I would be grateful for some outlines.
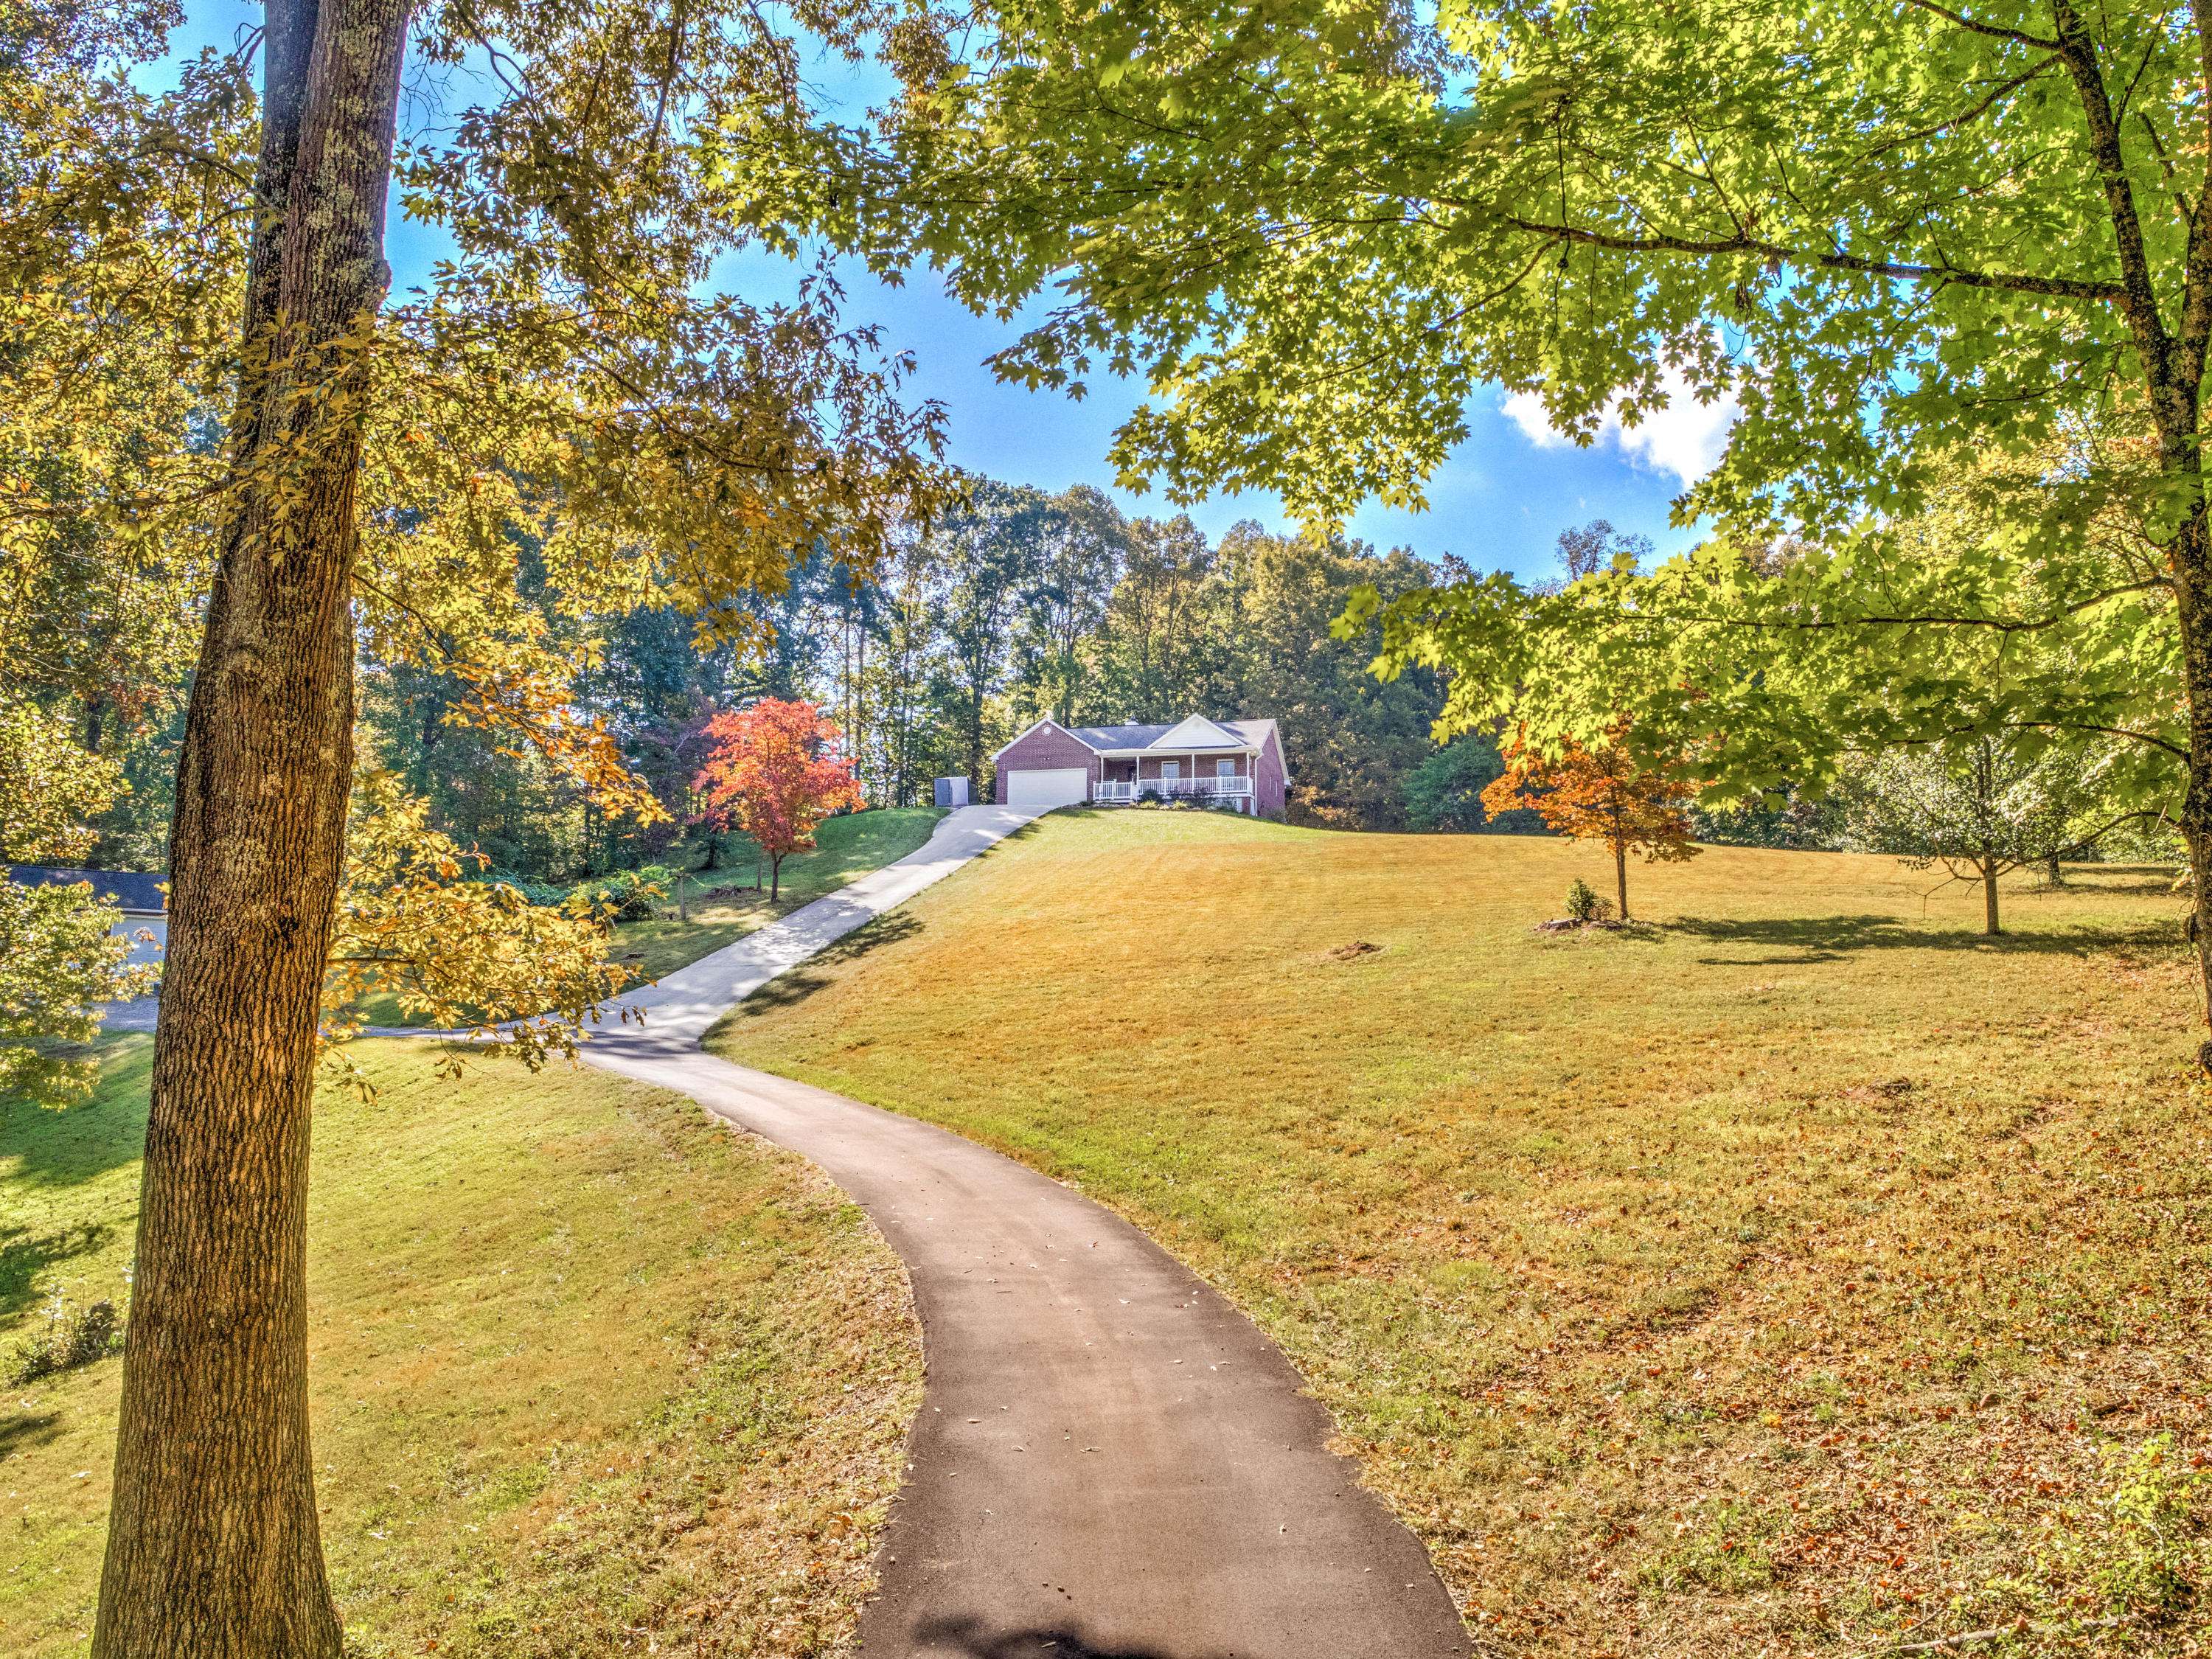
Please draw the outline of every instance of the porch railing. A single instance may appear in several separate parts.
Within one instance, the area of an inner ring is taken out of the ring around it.
[[[1247,776],[1200,778],[1146,778],[1138,781],[1108,780],[1094,783],[1091,792],[1092,801],[1103,804],[1130,804],[1152,794],[1164,800],[1176,799],[1243,799],[1252,795],[1252,780]]]

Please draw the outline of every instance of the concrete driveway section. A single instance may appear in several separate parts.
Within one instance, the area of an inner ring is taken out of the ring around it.
[[[618,1004],[645,1017],[595,1034],[594,1045],[621,1040],[635,1043],[641,1032],[653,1046],[672,1052],[690,1052],[716,1019],[768,981],[927,888],[1036,818],[1036,811],[980,805],[948,812],[924,846],[650,985],[621,995]]]
[[[616,1038],[591,1045],[593,1062],[694,1097],[714,1114],[811,1158],[866,1210],[908,1265],[925,1332],[928,1379],[907,1477],[882,1548],[880,1590],[862,1616],[862,1654],[878,1659],[1465,1659],[1462,1622],[1419,1543],[1326,1448],[1331,1424],[1287,1360],[1245,1317],[1139,1232],[1070,1188],[944,1130],[704,1055],[661,1053]]]
[[[939,821],[927,842],[912,853],[650,984],[621,993],[607,1008],[607,1023],[589,1034],[594,1048],[620,1042],[630,1052],[696,1053],[699,1041],[720,1017],[771,980],[921,891],[1035,820],[1036,811],[988,805],[956,810]],[[478,1031],[399,1026],[368,1026],[364,1035],[476,1042],[498,1040]]]
[[[583,1053],[592,1063],[691,1096],[720,1117],[809,1158],[866,1211],[908,1266],[924,1329],[928,1380],[907,1476],[881,1550],[881,1589],[861,1618],[864,1659],[1464,1659],[1469,1649],[1459,1617],[1419,1543],[1326,1447],[1332,1426],[1288,1361],[1248,1320],[1144,1235],[1072,1189],[943,1129],[703,1054],[697,1041],[715,1020],[758,988],[1020,829],[1035,813],[984,805],[951,813],[926,847],[627,999],[645,1018],[599,1030]]]

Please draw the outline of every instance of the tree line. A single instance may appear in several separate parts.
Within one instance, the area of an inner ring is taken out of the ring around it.
[[[1463,801],[1439,805],[1431,727],[1446,703],[1443,677],[1425,669],[1381,682],[1370,672],[1374,640],[1340,636],[1333,626],[1356,592],[1409,592],[1437,580],[1439,568],[1402,549],[1384,553],[1343,535],[1277,535],[1249,520],[1210,540],[1188,517],[1131,517],[1089,485],[1059,493],[973,477],[934,524],[899,526],[880,562],[867,571],[819,546],[776,583],[730,599],[712,617],[677,599],[625,607],[577,606],[525,538],[519,589],[552,670],[544,693],[598,728],[662,813],[646,818],[498,724],[454,718],[470,700],[468,676],[444,661],[363,649],[357,678],[363,759],[428,804],[430,822],[498,871],[534,881],[573,879],[666,858],[693,841],[717,858],[716,837],[700,826],[697,780],[715,716],[763,698],[812,702],[837,725],[869,805],[927,805],[936,777],[965,775],[981,798],[997,750],[1042,715],[1079,725],[1171,721],[1188,714],[1278,719],[1291,772],[1288,808],[1297,822],[1362,830],[1469,827]],[[100,739],[133,782],[96,819],[95,864],[162,869],[188,674],[180,654],[129,708],[61,680],[32,685],[40,702]],[[1477,743],[1483,779],[1495,775],[1495,745]]]
[[[1403,550],[1383,553],[1341,535],[1279,536],[1246,521],[1212,541],[1188,518],[1128,518],[1103,493],[1084,485],[1060,493],[974,478],[962,506],[929,530],[903,538],[871,586],[858,586],[830,573],[827,586],[794,586],[787,638],[806,643],[784,658],[787,694],[811,695],[830,709],[847,736],[869,799],[894,805],[928,802],[934,777],[963,775],[979,793],[989,785],[993,754],[1040,716],[1073,725],[1171,721],[1189,714],[1279,720],[1291,769],[1291,810],[1303,822],[1369,829],[1406,828],[1407,779],[1432,750],[1431,727],[1444,705],[1441,678],[1423,671],[1386,684],[1368,673],[1373,642],[1337,636],[1333,626],[1356,590],[1409,591],[1435,578],[1435,568]]]
[[[1441,678],[1423,671],[1382,684],[1367,672],[1372,642],[1335,638],[1331,627],[1355,590],[1408,591],[1434,579],[1436,568],[1402,550],[1382,554],[1348,538],[1279,536],[1245,522],[1212,542],[1187,518],[1132,518],[1085,485],[1060,493],[975,478],[963,507],[930,530],[905,529],[871,578],[820,551],[794,567],[781,591],[750,599],[759,649],[701,635],[700,617],[672,605],[641,608],[574,625],[566,697],[612,734],[623,760],[666,811],[653,823],[605,808],[586,784],[499,732],[450,719],[460,686],[437,668],[372,663],[362,680],[364,746],[431,805],[438,824],[504,872],[554,880],[659,859],[694,836],[705,730],[717,714],[763,697],[812,701],[836,721],[871,805],[927,805],[936,777],[964,775],[981,797],[995,750],[1043,714],[1075,725],[1171,720],[1188,713],[1278,719],[1291,764],[1291,812],[1300,822],[1388,830],[1425,824],[1413,777],[1434,749],[1430,728],[1444,705]],[[104,850],[124,860],[155,854],[167,805],[157,783],[118,804]],[[165,728],[143,740],[157,747],[173,739]]]

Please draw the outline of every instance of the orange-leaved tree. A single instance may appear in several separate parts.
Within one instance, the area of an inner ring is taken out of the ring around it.
[[[813,703],[765,697],[745,709],[719,715],[705,728],[709,753],[693,785],[702,796],[698,820],[720,829],[736,828],[753,839],[770,861],[772,900],[780,897],[780,862],[792,851],[812,847],[816,826],[840,810],[860,805],[852,759],[840,753],[839,730]]]
[[[1516,735],[1503,754],[1506,770],[1483,790],[1483,808],[1492,816],[1519,807],[1533,806],[1553,831],[1567,836],[1602,841],[1613,854],[1620,917],[1630,917],[1626,871],[1628,854],[1638,851],[1647,862],[1687,860],[1699,850],[1691,842],[1692,824],[1686,809],[1693,791],[1662,766],[1640,764],[1620,741],[1626,727],[1615,727],[1607,741],[1594,750],[1567,741],[1555,758],[1531,747],[1525,731]]]

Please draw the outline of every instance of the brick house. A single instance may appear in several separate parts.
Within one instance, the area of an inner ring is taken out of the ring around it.
[[[1195,800],[1278,819],[1284,816],[1288,771],[1274,720],[1215,720],[1194,715],[1172,724],[1070,726],[1048,718],[1036,722],[994,756],[995,799],[1000,804],[1040,807],[1074,805],[1128,805],[1150,799]]]

